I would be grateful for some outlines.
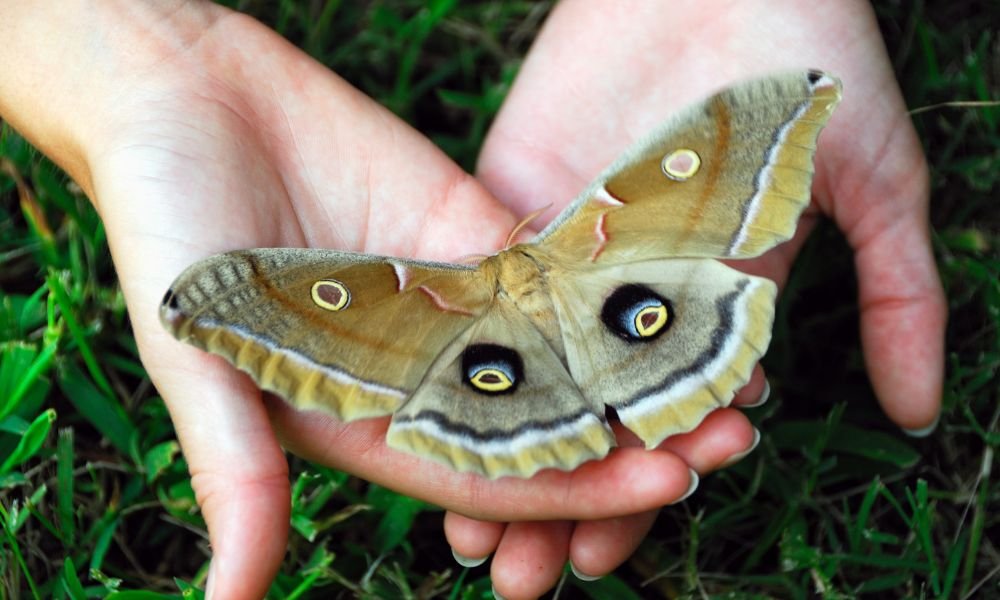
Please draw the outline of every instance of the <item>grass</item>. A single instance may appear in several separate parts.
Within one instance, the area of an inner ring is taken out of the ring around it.
[[[944,411],[938,432],[922,441],[904,437],[879,413],[861,364],[852,266],[843,241],[830,226],[815,234],[797,264],[780,309],[775,341],[765,363],[775,388],[774,400],[751,413],[764,435],[759,450],[738,465],[705,479],[698,495],[664,513],[638,553],[612,576],[590,584],[564,578],[559,597],[622,598],[684,597],[787,598],[907,597],[930,598],[1000,597],[1000,476],[992,472],[1000,440],[1000,205],[996,196],[1000,177],[1000,108],[939,108],[914,116],[932,167],[934,246],[950,303]],[[0,548],[0,598],[199,598],[209,555],[204,527],[164,405],[143,372],[107,251],[101,222],[77,187],[6,126],[0,132]],[[429,135],[470,170],[478,147],[546,10],[547,2],[387,2],[244,3],[239,4]],[[334,595],[379,598],[489,598],[488,567],[464,570],[456,565],[440,533],[440,510],[329,469],[293,461],[293,534],[272,598],[326,598]],[[989,2],[916,3],[874,2],[909,107],[1000,97],[1000,22],[985,23]]]

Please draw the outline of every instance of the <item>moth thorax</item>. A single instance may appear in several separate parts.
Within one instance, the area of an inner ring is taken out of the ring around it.
[[[526,315],[543,335],[560,357],[564,357],[561,334],[558,325],[558,320],[552,300],[545,273],[539,262],[528,253],[523,245],[518,245],[489,258],[485,269],[495,272],[498,295],[504,297],[513,303],[522,314]]]

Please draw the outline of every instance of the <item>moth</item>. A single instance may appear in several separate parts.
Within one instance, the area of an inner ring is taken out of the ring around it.
[[[165,296],[159,314],[164,325],[176,338],[221,356],[299,409],[323,411],[345,421],[392,415],[386,441],[392,447],[491,478],[506,476],[528,477],[545,468],[571,470],[587,460],[603,458],[615,444],[607,408],[650,449],[672,435],[692,430],[713,410],[728,405],[770,343],[776,288],[772,281],[739,272],[716,260],[754,257],[791,237],[810,196],[816,140],[841,96],[841,83],[828,74],[813,70],[766,77],[736,85],[678,113],[622,155],[530,242],[513,245],[473,266],[420,261],[319,249],[252,249],[218,255],[196,263],[179,276]]]

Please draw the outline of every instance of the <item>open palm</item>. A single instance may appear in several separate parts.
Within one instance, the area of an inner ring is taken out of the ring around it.
[[[824,69],[844,80],[844,100],[821,137],[817,155],[814,203],[793,239],[756,260],[733,263],[735,267],[782,283],[815,218],[821,213],[833,218],[856,252],[865,357],[875,390],[886,413],[903,428],[918,432],[934,424],[939,409],[943,362],[944,301],[929,245],[927,167],[895,82],[870,5],[860,0],[816,4],[785,0],[724,1],[678,0],[668,4],[638,1],[616,3],[614,9],[576,0],[566,0],[557,6],[535,43],[484,145],[476,175],[492,192],[520,215],[554,201],[549,217],[621,151],[675,111],[725,85],[755,75],[808,67]],[[535,559],[547,565],[562,565],[568,557],[577,570],[594,575],[607,573],[629,554],[653,521],[651,514],[635,514],[595,532],[590,524],[571,527],[559,522],[515,525],[551,542]],[[450,515],[449,539],[458,552],[477,556],[498,548],[493,565],[494,579],[519,583],[497,588],[507,599],[536,596],[556,581],[535,574],[511,552],[505,554],[498,535],[511,536],[511,528]]]

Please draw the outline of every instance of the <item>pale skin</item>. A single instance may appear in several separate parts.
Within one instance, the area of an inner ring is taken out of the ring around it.
[[[67,2],[59,11],[0,1],[0,114],[70,173],[96,205],[103,219],[145,364],[171,412],[209,528],[214,552],[210,586],[216,599],[262,597],[284,554],[289,509],[287,467],[279,441],[294,452],[446,507],[445,535],[456,552],[471,559],[493,554],[491,574],[496,590],[506,598],[535,598],[553,585],[567,559],[583,574],[604,575],[626,559],[646,533],[659,507],[679,499],[690,486],[689,468],[705,474],[751,446],[755,431],[737,409],[718,410],[694,432],[670,439],[657,452],[628,447],[572,473],[546,472],[531,480],[485,481],[385,448],[385,419],[351,424],[292,410],[274,398],[262,398],[249,379],[224,363],[170,339],[157,320],[158,302],[176,274],[199,258],[229,249],[265,246],[313,246],[443,260],[496,251],[523,214],[553,202],[546,221],[622,149],[674,110],[734,80],[783,68],[817,66],[843,78],[846,97],[821,140],[814,191],[815,209],[835,219],[857,253],[866,359],[875,389],[886,413],[904,429],[922,429],[933,423],[939,411],[944,305],[928,242],[926,166],[896,86],[869,7],[864,2],[671,2],[668,16],[660,3],[616,4],[615,12],[581,0],[562,2],[550,17],[482,151],[477,180],[464,173],[420,135],[259,23],[211,5],[190,2]],[[744,268],[781,282],[813,219],[807,217],[794,240]],[[764,386],[759,369],[736,403],[755,401]]]

